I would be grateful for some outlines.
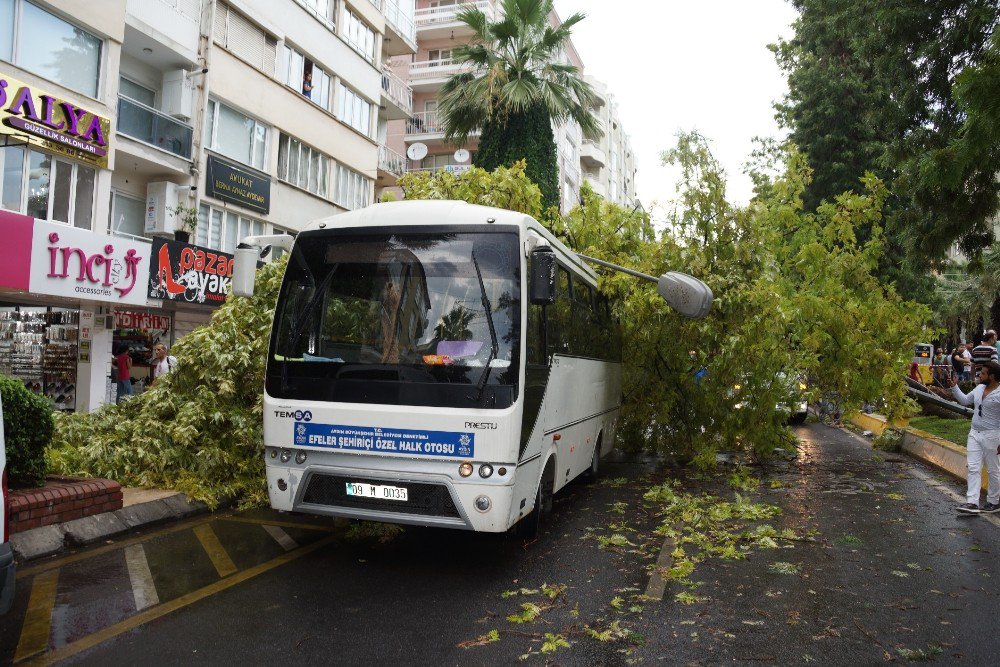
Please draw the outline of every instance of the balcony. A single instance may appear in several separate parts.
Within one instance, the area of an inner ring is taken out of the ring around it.
[[[605,154],[603,150],[595,144],[589,142],[585,142],[581,145],[580,152],[580,161],[584,168],[588,170],[599,169],[605,167],[607,162]]]
[[[469,36],[472,32],[470,28],[457,20],[457,14],[471,5],[485,13],[490,22],[497,20],[499,14],[492,0],[476,0],[475,2],[461,3],[453,5],[420,8],[415,11],[416,30],[421,41],[426,40],[448,38],[460,38]]]
[[[413,108],[413,93],[409,85],[389,69],[384,67],[382,74],[381,82],[382,92],[381,96],[382,100],[381,106],[383,110],[380,115],[388,120],[400,120],[410,118]]]
[[[160,59],[164,61],[156,63],[158,67],[179,66],[169,58],[172,50],[183,61],[193,63],[197,61],[201,4],[198,0],[126,0],[126,25],[131,29],[125,33],[125,43],[135,47],[142,53],[141,48],[151,48],[152,59]]]
[[[417,49],[416,38],[416,29],[412,10],[413,2],[409,1],[409,11],[400,5],[407,5],[406,0],[383,0],[380,8],[386,20],[386,31],[383,42],[383,49],[389,56],[406,55],[415,53]]]
[[[448,78],[455,74],[467,70],[466,66],[447,58],[443,59],[415,61],[409,65],[409,84],[414,92],[432,92],[441,87]]]
[[[391,185],[395,184],[395,180],[407,171],[407,161],[405,157],[384,145],[379,145],[378,162],[378,179],[380,185]],[[388,183],[383,183],[383,179],[392,182]]]
[[[187,160],[191,160],[193,128],[150,107],[125,97],[119,96],[117,122],[117,132],[158,149]]]

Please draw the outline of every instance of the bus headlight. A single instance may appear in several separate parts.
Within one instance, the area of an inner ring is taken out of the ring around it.
[[[468,477],[472,475],[473,471],[473,464],[469,462],[465,462],[460,465],[459,470],[459,474],[463,477]]]
[[[489,464],[482,464],[479,469],[479,473],[480,477],[485,478],[489,478],[493,473],[493,467]]]
[[[477,497],[474,502],[476,509],[481,512],[487,512],[491,507],[491,501],[488,496],[483,495]]]
[[[287,449],[282,449],[280,455],[280,460],[282,463],[286,463],[290,460],[292,455],[291,450]]]
[[[306,461],[307,457],[307,453],[301,450],[296,452],[295,459],[296,463],[301,465]]]

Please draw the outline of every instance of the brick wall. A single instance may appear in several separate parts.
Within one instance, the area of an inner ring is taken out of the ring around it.
[[[122,490],[117,482],[101,479],[50,478],[43,488],[10,491],[10,531],[15,533],[47,525],[56,524],[122,508]]]

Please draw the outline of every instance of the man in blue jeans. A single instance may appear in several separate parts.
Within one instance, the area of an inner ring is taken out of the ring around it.
[[[991,360],[984,363],[978,370],[979,383],[968,395],[961,391],[955,380],[951,380],[951,389],[955,398],[964,405],[972,405],[974,410],[971,428],[967,441],[967,466],[968,472],[966,501],[957,508],[959,512],[974,514],[985,512],[992,513],[1000,510],[1000,390],[1000,363]],[[988,475],[987,503],[980,508],[979,501],[982,483],[982,467],[985,462]]]

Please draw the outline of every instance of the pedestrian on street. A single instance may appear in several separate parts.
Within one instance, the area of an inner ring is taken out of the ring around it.
[[[963,354],[964,350],[964,343],[960,343],[953,350],[949,356],[952,364],[953,377],[959,381],[963,380],[962,376],[964,372],[964,358]]]
[[[951,388],[954,398],[964,405],[973,405],[974,409],[971,428],[967,441],[967,493],[966,502],[957,508],[959,512],[974,514],[984,512],[992,513],[1000,510],[1000,391],[996,391],[1000,384],[1000,363],[991,360],[984,363],[979,370],[980,383],[969,394],[965,394],[952,379]],[[980,509],[979,502],[982,483],[982,467],[985,462],[988,475],[987,503]]]
[[[154,383],[157,378],[170,372],[177,366],[177,359],[169,354],[166,346],[162,343],[158,343],[154,346],[153,371],[153,376]]]
[[[963,350],[962,354],[964,366],[963,371],[963,381],[969,382],[973,380],[972,372],[973,370],[973,365],[971,351],[973,347],[973,343],[967,342],[963,344]]]
[[[114,369],[117,386],[117,392],[116,403],[120,403],[127,397],[133,395],[131,380],[132,361],[130,355],[128,345],[119,342],[114,344],[112,352],[114,359]]]
[[[994,330],[989,330],[985,332],[982,342],[974,347],[971,354],[977,371],[981,365],[990,360],[997,361],[998,357],[995,345],[996,345],[997,335]]]
[[[938,348],[932,365],[934,382],[943,388],[948,386],[950,375],[948,365],[948,361],[945,355],[943,348]]]

